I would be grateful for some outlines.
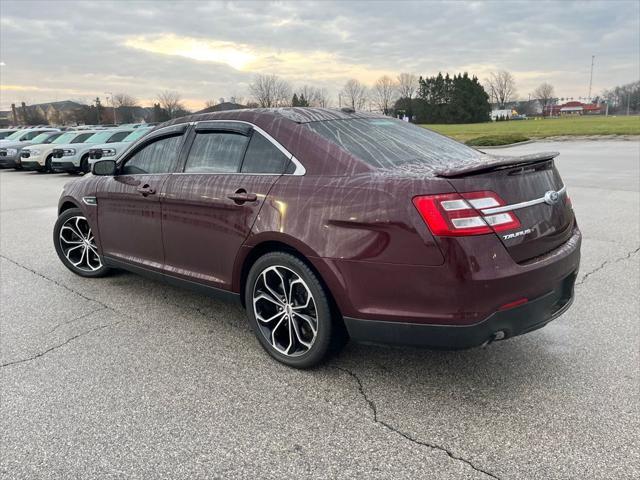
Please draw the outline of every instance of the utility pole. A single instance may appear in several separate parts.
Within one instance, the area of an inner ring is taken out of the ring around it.
[[[595,55],[592,55],[592,59],[590,73],[589,89],[588,94],[588,101],[591,102],[592,85],[593,75],[594,63]]]
[[[117,126],[116,108],[115,105],[114,97],[112,92],[105,92],[105,94],[110,95],[113,109],[114,124]]]
[[[631,94],[629,91],[628,95],[627,104],[627,111],[626,113],[628,117],[630,114],[630,98]]]

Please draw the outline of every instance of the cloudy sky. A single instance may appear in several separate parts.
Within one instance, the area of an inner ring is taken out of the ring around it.
[[[541,2],[474,1],[425,2],[358,2],[354,1],[266,2],[91,1],[77,2],[53,0],[39,2],[0,0],[0,109],[7,109],[12,102],[37,102],[70,99],[86,101],[109,92],[125,92],[138,98],[142,104],[149,104],[160,90],[180,91],[188,107],[198,110],[207,99],[248,95],[247,85],[256,73],[276,73],[296,85],[307,84],[327,88],[336,102],[341,85],[352,76],[371,85],[380,75],[413,72],[422,75],[466,71],[483,79],[493,70],[504,69],[514,73],[520,98],[526,98],[541,81],[553,83],[557,96],[587,96],[591,55],[596,55],[593,84],[593,92],[640,79],[640,1]]]

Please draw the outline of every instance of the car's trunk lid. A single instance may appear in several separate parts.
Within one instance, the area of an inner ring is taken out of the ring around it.
[[[485,161],[474,165],[462,165],[457,169],[453,166],[437,172],[438,176],[446,178],[459,193],[486,191],[495,192],[510,208],[506,210],[518,218],[521,225],[510,230],[494,231],[516,262],[524,262],[546,253],[560,246],[571,236],[574,222],[573,212],[562,181],[552,159],[558,154],[553,152],[517,157],[500,157],[488,156]],[[480,210],[485,215],[500,213],[502,206]]]

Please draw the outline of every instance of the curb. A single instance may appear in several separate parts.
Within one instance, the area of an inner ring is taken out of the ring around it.
[[[508,148],[516,146],[529,144],[537,141],[537,139],[530,139],[530,140],[503,145],[491,146],[478,146],[472,147],[480,150],[489,149],[495,149]]]

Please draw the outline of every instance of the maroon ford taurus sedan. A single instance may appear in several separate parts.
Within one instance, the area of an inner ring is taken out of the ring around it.
[[[60,200],[53,244],[66,267],[84,277],[99,277],[115,267],[151,275],[168,282],[238,299],[247,309],[249,321],[263,347],[277,360],[300,369],[316,364],[347,338],[367,342],[407,344],[444,348],[468,348],[522,334],[542,327],[570,307],[579,262],[581,237],[565,187],[554,164],[555,152],[514,158],[488,155],[428,130],[397,120],[345,110],[289,108],[232,111],[190,116],[161,124],[114,160],[97,161],[90,176],[67,184]]]

